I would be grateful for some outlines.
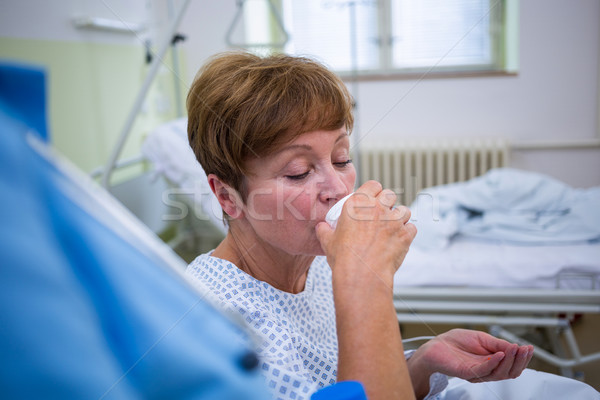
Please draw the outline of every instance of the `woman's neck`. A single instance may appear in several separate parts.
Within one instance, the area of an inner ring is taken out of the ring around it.
[[[311,255],[291,255],[273,247],[256,237],[244,233],[234,224],[230,228],[226,237],[213,252],[212,256],[230,261],[240,269],[258,280],[263,281],[280,290],[296,294],[304,290],[309,269],[315,257]]]

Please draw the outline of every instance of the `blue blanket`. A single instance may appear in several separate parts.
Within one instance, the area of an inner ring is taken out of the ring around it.
[[[486,239],[517,244],[568,244],[600,240],[600,187],[585,189],[575,189],[545,175],[508,168],[493,169],[481,177],[465,182],[434,187],[422,191],[411,206],[412,219],[419,231],[413,245],[426,249],[440,249],[446,247],[452,238],[458,235],[473,238]]]

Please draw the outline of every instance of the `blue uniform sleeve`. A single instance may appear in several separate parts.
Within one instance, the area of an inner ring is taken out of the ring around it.
[[[110,195],[100,189],[94,194],[85,189],[93,182],[83,182],[66,173],[49,151],[42,137],[10,107],[4,92],[0,92],[0,220],[0,355],[0,398],[189,399],[268,399],[269,395],[260,376],[257,357],[233,338],[240,334],[238,327],[210,305],[157,255],[157,249],[168,251],[155,236],[140,237],[140,232],[129,230],[129,225],[108,217],[111,213],[110,204],[99,200]],[[0,84],[5,76],[0,65]]]

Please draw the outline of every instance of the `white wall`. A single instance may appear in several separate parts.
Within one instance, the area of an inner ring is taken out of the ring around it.
[[[359,106],[357,117],[357,135],[365,138],[360,143],[365,146],[383,141],[387,143],[409,137],[445,137],[504,136],[514,143],[599,139],[600,0],[520,0],[520,67],[518,76],[442,79],[370,81],[348,86],[355,90]],[[115,17],[134,22],[148,21],[154,28],[167,26],[165,0],[85,0],[66,0],[48,3],[41,0],[0,2],[0,36],[42,38],[61,40],[112,40],[137,44],[150,34],[146,32],[137,37],[76,30],[70,25],[70,18],[79,15],[90,15],[111,18]],[[185,60],[180,77],[188,87],[198,69],[211,54],[226,50],[225,34],[236,12],[236,0],[192,0],[179,30],[188,37],[181,46]],[[512,166],[547,173],[574,186],[583,187],[600,185],[600,147],[590,149],[518,150],[512,152]]]
[[[228,50],[225,41],[226,33],[236,13],[236,0],[223,0],[219,1],[205,0],[192,0],[189,5],[185,16],[182,21],[180,30],[186,34],[187,38],[182,47],[185,51],[187,62],[187,81],[191,83],[196,73],[207,58],[216,53]]]
[[[149,18],[148,7],[144,0],[65,0],[48,2],[44,0],[15,0],[0,2],[0,36],[14,38],[77,41],[98,41],[112,43],[137,44],[144,33],[140,33],[140,38],[134,35],[105,32],[96,30],[78,29],[72,24],[74,19],[84,17],[95,17],[121,21],[133,24],[144,24]]]
[[[0,59],[42,66],[46,72],[48,92],[48,118],[51,141],[58,150],[87,173],[105,165],[116,143],[149,68],[145,61],[145,44],[168,18],[160,8],[165,8],[166,0],[65,0],[49,2],[45,0],[0,1]],[[171,58],[167,57],[154,82],[132,129],[121,155],[125,159],[139,155],[143,135],[158,124],[175,118],[174,83],[170,68]],[[143,24],[147,29],[136,32],[110,32],[94,29],[77,29],[72,20],[81,17],[102,18],[132,24]],[[140,173],[142,166],[136,165],[113,174],[116,180],[126,179]]]
[[[357,116],[359,135],[364,138],[360,143],[366,146],[382,141],[388,143],[406,137],[444,137],[503,136],[515,143],[538,141],[547,142],[598,138],[600,30],[600,0],[579,0],[572,2],[561,0],[520,0],[520,67],[518,76],[362,82],[356,86],[359,109]],[[206,58],[215,52],[227,50],[224,41],[226,31],[235,14],[235,0],[221,1],[195,0],[182,24],[182,30],[190,36],[185,45],[189,82]],[[574,186],[583,187],[600,185],[600,147],[589,149],[512,151],[511,163],[515,167],[547,173]]]
[[[363,83],[359,87],[359,122],[364,141],[392,141],[397,137],[502,136],[515,143],[546,141],[589,139],[598,138],[598,82],[600,38],[600,1],[594,0],[574,2],[534,0],[522,0],[520,11],[520,68],[518,76],[481,78]],[[600,185],[600,149],[591,150],[514,151],[511,162],[513,166],[547,173],[576,186]]]

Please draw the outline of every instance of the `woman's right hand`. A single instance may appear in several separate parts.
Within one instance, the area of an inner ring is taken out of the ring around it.
[[[410,210],[404,206],[394,207],[397,197],[391,190],[384,190],[379,182],[373,181],[367,181],[346,201],[335,231],[325,221],[317,225],[316,230],[317,236],[332,268],[338,265],[358,265],[384,279],[391,284],[393,280],[393,275],[402,263],[416,234],[416,228],[410,221]],[[339,259],[344,259],[343,263],[338,263]]]
[[[393,276],[401,264],[416,233],[416,227],[409,222],[410,212],[406,207],[393,208],[397,197],[391,190],[383,190],[379,182],[369,181],[360,187],[345,203],[335,231],[325,222],[318,223],[315,230],[332,270],[332,281],[338,339],[338,380],[357,380],[363,383],[369,399],[376,400],[399,399],[414,399],[414,392],[405,359],[393,301]]]

